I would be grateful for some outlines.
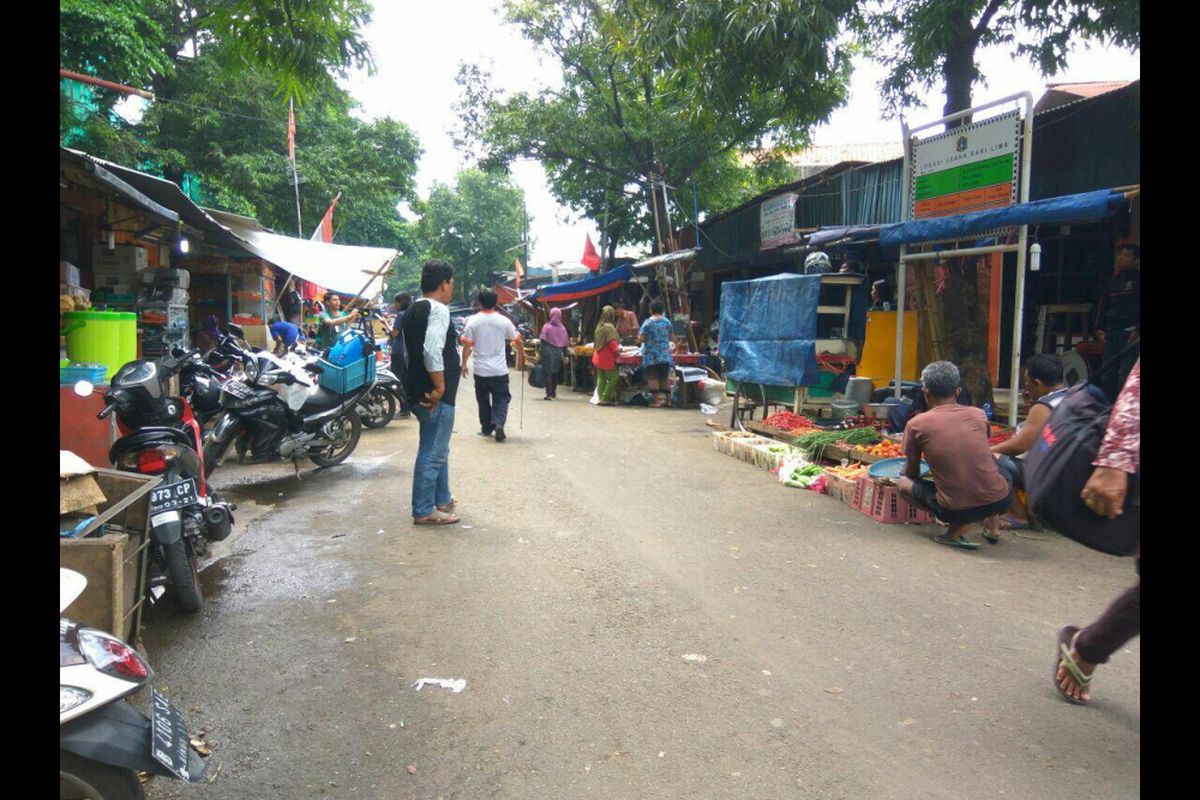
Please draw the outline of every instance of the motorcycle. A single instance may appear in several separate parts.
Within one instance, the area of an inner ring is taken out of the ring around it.
[[[306,456],[320,467],[334,466],[349,457],[356,447],[362,431],[362,421],[355,409],[372,388],[373,382],[369,381],[342,394],[317,386],[309,373],[319,374],[324,369],[318,364],[284,360],[264,350],[244,354],[244,378],[232,377],[221,384],[221,414],[204,447],[204,468],[207,477],[235,442],[245,447],[244,453],[257,463],[283,458],[292,460],[298,472],[299,459]]]
[[[115,413],[121,437],[110,447],[109,460],[117,469],[141,474],[162,475],[162,483],[151,491],[149,500],[151,552],[148,590],[155,601],[168,587],[177,606],[186,611],[198,611],[203,604],[198,561],[208,550],[208,542],[226,540],[232,531],[234,504],[226,502],[206,484],[201,430],[188,401],[170,389],[178,383],[178,373],[195,352],[157,360],[143,359],[126,363],[113,377],[104,395],[105,407],[97,416],[102,420]],[[75,387],[78,394],[91,394],[92,385],[82,381]]]
[[[102,631],[81,626],[61,615],[87,586],[86,578],[77,572],[60,568],[60,779],[59,800],[144,800],[145,794],[137,773],[142,772],[196,783],[205,776],[205,764],[190,742],[184,717],[172,703],[151,686],[151,717],[147,717],[123,700],[150,683],[154,673],[144,659],[128,644]]]
[[[355,410],[359,415],[364,426],[369,429],[380,429],[387,426],[395,417],[399,406],[398,397],[389,387],[400,384],[390,370],[378,365],[375,383],[356,406]],[[302,364],[316,364],[320,355],[301,343],[297,343],[290,352],[300,359]]]

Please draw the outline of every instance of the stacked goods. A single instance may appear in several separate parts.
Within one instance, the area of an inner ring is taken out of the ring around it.
[[[754,447],[755,454],[754,461],[755,465],[761,468],[772,470],[780,468],[784,460],[800,455],[800,451],[793,447],[769,439],[767,444],[761,444]]]
[[[882,458],[891,458],[900,457],[904,455],[902,448],[892,440],[884,439],[876,444],[869,446],[857,446],[853,450]]]
[[[134,245],[120,245],[109,251],[102,245],[94,245],[92,257],[92,267],[96,300],[105,302],[111,308],[115,307],[132,310],[135,300],[139,274],[148,268],[148,252],[145,248]]]
[[[856,481],[862,476],[867,474],[867,467],[860,464],[856,464],[848,466],[825,467],[824,471],[827,479],[826,488],[826,493],[849,505],[853,504],[853,498]]]
[[[140,285],[137,299],[138,327],[142,342],[142,355],[148,358],[156,358],[168,353],[176,347],[186,350],[190,348],[188,301],[189,274],[186,270],[165,268],[142,270],[140,277]]]
[[[755,463],[758,452],[755,448],[762,445],[777,444],[774,440],[751,433],[739,431],[726,431],[724,432],[714,432],[714,445],[718,451],[750,463]]]
[[[881,432],[885,431],[889,424],[888,420],[882,420],[871,417],[863,416],[853,416],[845,418],[842,422],[843,427],[848,429],[855,428],[871,427]]]
[[[781,411],[767,417],[761,421],[763,425],[785,431],[805,431],[819,429],[809,418],[789,411]]]
[[[831,445],[872,445],[881,441],[879,434],[873,428],[859,428],[846,431],[813,431],[803,434],[795,439],[793,444],[805,452],[808,457],[814,461],[820,460],[826,448]]]

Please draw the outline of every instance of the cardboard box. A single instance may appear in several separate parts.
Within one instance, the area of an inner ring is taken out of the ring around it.
[[[65,284],[77,287],[81,286],[80,273],[78,268],[67,261],[60,261],[60,284]]]
[[[92,272],[99,273],[131,275],[148,268],[148,259],[146,249],[135,245],[119,245],[113,251],[109,251],[102,245],[94,245],[93,250]]]

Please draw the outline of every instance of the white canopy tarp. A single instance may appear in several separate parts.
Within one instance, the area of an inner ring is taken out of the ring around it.
[[[399,252],[393,249],[343,245],[305,240],[280,235],[264,231],[255,221],[245,217],[208,210],[209,214],[245,243],[246,249],[297,277],[338,293],[353,294],[362,290],[370,276],[392,261]],[[384,274],[373,279],[363,294],[369,300],[383,290]]]

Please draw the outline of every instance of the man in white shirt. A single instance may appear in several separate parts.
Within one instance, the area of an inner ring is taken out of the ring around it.
[[[473,353],[475,357],[475,390],[481,428],[479,435],[492,436],[499,442],[505,441],[504,426],[511,397],[505,344],[513,342],[519,365],[523,354],[518,333],[510,320],[496,312],[497,293],[490,289],[483,289],[478,296],[481,311],[467,320],[460,339],[463,345],[461,373],[464,378],[468,375],[468,360]]]

